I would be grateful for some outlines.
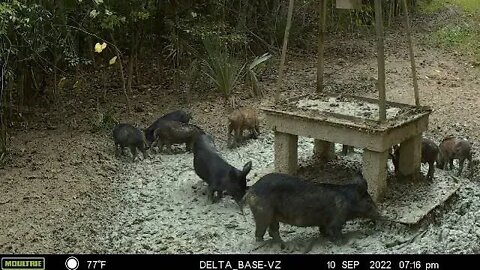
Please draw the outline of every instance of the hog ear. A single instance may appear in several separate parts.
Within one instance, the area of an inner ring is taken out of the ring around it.
[[[252,161],[248,161],[250,162],[247,162],[244,166],[242,170],[242,174],[246,177],[250,171],[252,167]]]

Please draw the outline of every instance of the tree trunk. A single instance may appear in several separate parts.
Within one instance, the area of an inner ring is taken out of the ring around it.
[[[175,43],[175,47],[177,51],[175,55],[174,64],[174,80],[173,85],[176,92],[178,93],[180,89],[179,84],[179,65],[180,61],[179,48],[179,44],[178,27],[179,17],[177,12],[176,5],[174,5],[175,23],[174,27]]]
[[[123,60],[121,56],[121,53],[116,46],[115,46],[114,50],[116,54],[117,58],[118,68],[119,66],[120,77],[122,85],[122,89],[126,100],[126,105],[127,113],[130,113],[130,103],[127,90],[126,87],[126,82],[124,72],[123,64],[122,62]],[[114,37],[112,33],[110,33],[110,34],[113,44],[116,44]]]
[[[20,70],[18,70],[20,74],[17,78],[16,86],[18,103],[19,104],[19,108],[22,108],[24,104],[24,86],[25,74],[25,70],[21,68],[18,69]]]
[[[135,78],[135,82],[137,86],[140,84],[139,67],[138,61],[139,55],[138,51],[136,51],[134,57],[134,68]]]
[[[7,151],[7,129],[5,113],[6,113],[6,104],[7,106],[6,97],[7,96],[6,89],[6,82],[5,75],[6,67],[1,58],[0,61],[0,161],[2,160],[5,155]]]
[[[57,74],[57,70],[58,64],[60,60],[60,56],[57,54],[57,50],[55,48],[54,53],[55,51],[54,60],[54,79],[53,94],[54,104],[57,104],[58,99],[57,78],[58,80]]]
[[[133,75],[134,59],[133,55],[131,55],[128,57],[127,74],[127,91],[130,95],[132,92],[132,85]]]
[[[247,29],[246,25],[247,15],[248,10],[247,9],[248,4],[248,0],[239,0],[238,3],[239,3],[239,7],[238,9],[240,13],[239,15],[239,19],[237,23],[237,29],[242,30],[243,30]]]
[[[138,31],[139,30],[136,31],[134,30],[134,36],[132,37],[130,54],[128,57],[127,78],[127,89],[128,93],[132,94],[132,86],[134,70],[134,63],[138,48],[139,41],[138,43],[139,36]],[[133,29],[136,27],[131,28]]]
[[[123,70],[124,70],[121,57],[119,51],[117,51],[117,55],[119,66],[120,75],[122,84],[122,88],[126,101],[127,113],[130,113],[130,104],[128,94],[126,89],[126,85],[125,78]]]
[[[23,88],[24,98],[24,104],[28,105],[29,106],[35,103],[34,97],[35,95],[35,91],[33,83],[33,75],[32,68],[30,67],[25,71],[24,90]]]
[[[414,93],[415,105],[420,107],[419,94],[417,78],[416,66],[415,64],[414,51],[412,39],[410,23],[408,10],[407,1],[408,0],[403,0],[403,3],[405,15],[407,38],[409,47],[409,56],[411,64],[412,77],[413,83]]]
[[[290,32],[291,22],[293,11],[294,4],[294,0],[290,0],[289,3],[287,20],[284,37],[280,66],[279,71],[279,75],[277,83],[277,92],[275,96],[275,101],[278,102],[280,101],[280,95],[283,77],[285,61],[287,48],[289,32]]]
[[[318,46],[318,50],[317,54],[318,59],[317,66],[317,92],[322,92],[324,84],[323,80],[324,72],[324,51],[325,37],[326,11],[326,0],[320,0],[319,2],[320,6],[319,15],[319,25]]]
[[[103,86],[103,102],[106,102],[107,100],[107,87],[108,71],[109,67],[107,66],[106,70],[103,70],[105,71],[101,73],[102,82]]]

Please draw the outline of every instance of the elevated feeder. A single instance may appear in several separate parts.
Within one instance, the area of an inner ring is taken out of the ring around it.
[[[387,165],[388,153],[393,145],[400,144],[399,172],[403,177],[415,179],[420,171],[422,133],[428,129],[428,118],[431,112],[431,108],[420,106],[419,101],[414,58],[409,26],[408,13],[405,0],[403,2],[406,15],[409,50],[412,69],[413,84],[415,99],[415,105],[386,102],[385,85],[384,38],[381,0],[375,0],[375,9],[377,44],[378,79],[376,84],[379,95],[379,99],[371,99],[355,96],[341,96],[327,93],[323,91],[324,52],[324,42],[326,18],[326,0],[319,0],[321,10],[319,14],[319,34],[317,76],[317,93],[283,101],[279,100],[288,36],[289,22],[291,18],[290,11],[284,38],[276,104],[262,108],[266,115],[266,123],[275,133],[275,171],[295,174],[297,169],[297,144],[298,136],[310,137],[315,139],[314,154],[326,162],[334,157],[334,142],[363,149],[362,172],[367,181],[370,194],[376,200],[380,200],[386,192]],[[358,0],[337,0],[336,4],[337,8],[356,8],[362,2]],[[293,0],[290,1],[289,11],[293,9]],[[368,108],[364,112],[362,108]]]

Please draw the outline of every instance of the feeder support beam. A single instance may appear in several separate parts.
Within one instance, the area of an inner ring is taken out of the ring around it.
[[[375,0],[375,19],[376,23],[377,45],[377,51],[378,73],[377,87],[379,94],[379,120],[382,122],[386,120],[386,105],[385,82],[385,67],[384,44],[384,37],[383,20],[382,7],[381,0]]]

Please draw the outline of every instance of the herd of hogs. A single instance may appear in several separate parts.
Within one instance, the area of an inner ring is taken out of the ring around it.
[[[257,241],[262,241],[267,230],[274,241],[282,243],[279,232],[279,222],[301,227],[318,226],[321,234],[335,242],[341,240],[341,230],[346,221],[357,218],[384,219],[379,213],[375,204],[367,191],[367,183],[361,174],[357,175],[351,184],[341,185],[311,182],[292,175],[277,173],[272,173],[262,176],[252,187],[247,187],[247,176],[252,167],[252,161],[247,162],[240,171],[222,157],[215,144],[213,137],[205,132],[200,127],[190,123],[191,115],[183,110],[177,110],[164,115],[143,130],[124,123],[116,125],[113,130],[113,137],[117,154],[124,154],[124,148],[128,147],[131,151],[134,162],[137,155],[137,149],[143,153],[144,158],[148,156],[147,149],[162,151],[165,146],[169,152],[172,144],[185,144],[186,150],[193,153],[193,163],[195,172],[208,186],[208,198],[214,203],[221,199],[225,193],[231,196],[242,208],[246,203],[250,207],[256,226],[255,236]],[[443,139],[439,146],[431,139],[422,138],[422,163],[429,163],[427,179],[433,180],[435,164],[442,169],[453,169],[454,158],[459,160],[458,175],[462,173],[465,160],[469,160],[470,170],[472,157],[471,144],[466,140],[450,136]],[[228,147],[235,147],[244,138],[243,131],[249,129],[251,138],[257,138],[260,134],[258,113],[252,108],[241,108],[233,111],[228,118]],[[398,146],[394,146],[390,154],[396,173],[400,152]]]

